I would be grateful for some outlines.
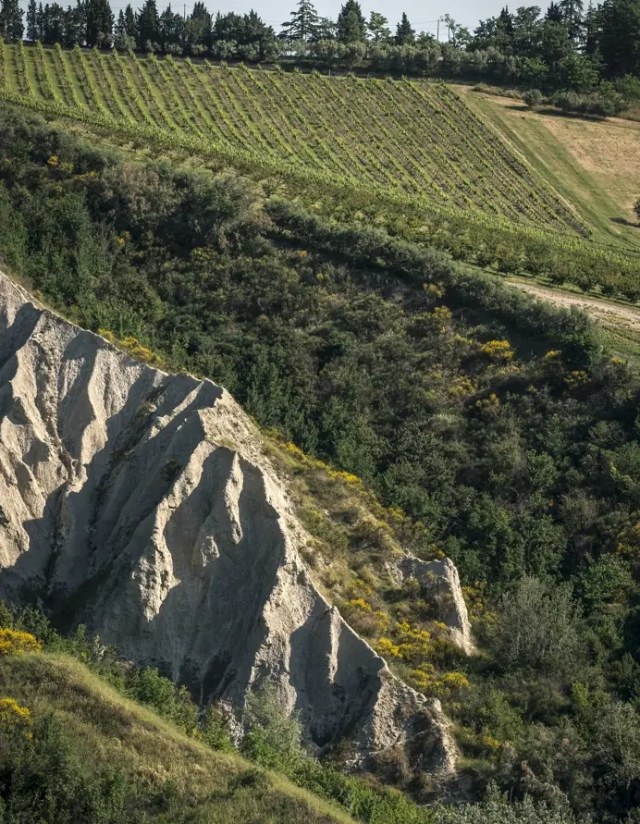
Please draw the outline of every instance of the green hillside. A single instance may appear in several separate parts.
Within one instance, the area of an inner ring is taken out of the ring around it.
[[[379,226],[406,240],[442,249],[473,265],[502,273],[541,277],[557,285],[567,283],[636,301],[640,295],[638,251],[589,239],[594,228],[582,213],[581,204],[563,196],[460,96],[442,83],[328,76],[270,69],[216,66],[207,62],[127,55],[87,50],[0,43],[0,99],[75,123],[76,127],[128,148],[206,165],[213,170],[233,168],[260,182],[266,194],[280,193],[326,219]]]
[[[0,657],[0,748],[2,752],[0,820],[24,824],[45,821],[86,823],[143,822],[181,824],[227,824],[231,821],[325,824],[350,824],[352,818],[277,776],[256,768],[235,754],[216,752],[181,733],[177,728],[148,709],[123,697],[80,663],[67,655],[43,654]],[[28,711],[27,723],[2,700],[12,699]]]
[[[445,84],[340,78],[237,67],[230,68],[186,60],[126,57],[116,53],[4,45],[0,53],[0,94],[14,94],[59,112],[144,136],[148,130],[187,148],[276,172],[281,170],[305,178],[408,197],[414,201],[477,210],[539,227],[580,230],[580,220],[530,167],[519,161],[502,141]]]
[[[263,427],[279,431],[269,450],[289,480],[298,513],[313,537],[304,555],[314,576],[359,632],[386,656],[394,670],[424,694],[442,699],[461,751],[460,776],[464,798],[490,800],[493,782],[513,800],[529,797],[554,806],[556,818],[531,815],[523,821],[564,822],[581,815],[612,824],[628,815],[640,790],[640,652],[638,645],[640,590],[638,388],[622,361],[603,353],[583,315],[555,310],[424,245],[413,245],[378,228],[327,220],[279,197],[265,198],[264,186],[248,177],[175,162],[86,140],[32,113],[0,106],[0,249],[5,261],[37,295],[86,328],[109,333],[134,355],[212,378],[229,389]],[[481,655],[465,660],[439,641],[437,624],[420,588],[396,585],[388,576],[386,560],[398,544],[428,559],[445,552],[459,566]],[[430,776],[401,755],[384,763],[375,780],[393,782],[425,804],[441,797]],[[358,812],[357,817],[376,824],[429,820],[422,805],[413,816]],[[490,819],[481,805],[458,820],[512,824],[515,807]],[[27,706],[28,693],[17,686],[5,693]],[[333,771],[331,799],[345,795]],[[318,775],[304,785],[320,792]]]

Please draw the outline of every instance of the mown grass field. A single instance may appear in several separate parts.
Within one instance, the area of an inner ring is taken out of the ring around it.
[[[0,92],[86,120],[110,123],[134,131],[146,128],[192,147],[273,168],[285,166],[301,175],[425,200],[435,204],[483,212],[532,226],[574,231],[582,229],[580,217],[470,109],[450,87],[432,83],[299,74],[239,67],[227,68],[187,60],[132,58],[114,53],[20,46],[3,45],[0,57]]]
[[[629,120],[615,119],[600,121],[567,116],[546,111],[531,111],[514,99],[475,93],[464,95],[470,106],[481,116],[491,122],[530,164],[543,173],[545,177],[567,201],[580,204],[581,213],[585,216],[596,237],[602,241],[636,248],[640,246],[640,231],[632,207],[640,194],[640,123]]]

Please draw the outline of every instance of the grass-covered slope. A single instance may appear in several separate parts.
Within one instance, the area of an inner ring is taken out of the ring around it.
[[[28,48],[21,44],[0,47],[0,94],[11,94],[82,120],[109,124],[143,138],[148,130],[185,147],[275,171],[287,169],[299,177],[403,196],[428,203],[472,209],[539,227],[574,230],[580,227],[578,218],[540,177],[514,154],[454,92],[442,84],[361,79],[219,67],[200,62],[123,56],[92,51]]]
[[[150,153],[197,159],[215,170],[232,167],[260,182],[267,192],[284,194],[327,219],[382,226],[398,237],[449,251],[455,258],[504,273],[535,275],[636,300],[640,294],[639,260],[629,249],[614,249],[590,239],[591,233],[603,240],[599,218],[561,184],[533,154],[520,153],[448,86],[421,81],[368,79],[211,65],[207,63],[87,51],[0,44],[0,98],[53,117],[75,122],[75,127]]]
[[[352,818],[279,777],[255,767],[235,754],[216,752],[181,733],[176,727],[142,706],[124,698],[76,660],[64,655],[40,654],[0,657],[0,782],[5,808],[0,807],[0,819],[22,824],[44,821],[118,824],[122,822],[150,822],[178,824],[227,824],[231,821],[268,824],[348,824]],[[8,697],[28,711],[27,721],[3,702]]]
[[[515,148],[570,202],[580,204],[580,210],[598,238],[607,243],[638,248],[640,244],[640,231],[633,208],[640,191],[640,123],[622,119],[594,120],[563,115],[553,110],[531,110],[517,100],[474,92],[465,95],[465,99],[472,108],[494,125]]]

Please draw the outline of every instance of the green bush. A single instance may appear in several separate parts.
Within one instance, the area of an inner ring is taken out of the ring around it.
[[[543,100],[542,92],[538,89],[530,89],[523,94],[522,98],[525,103],[530,109],[534,109],[540,106]]]

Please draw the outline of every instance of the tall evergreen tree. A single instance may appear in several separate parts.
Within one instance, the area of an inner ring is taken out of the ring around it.
[[[1,0],[0,5],[0,33],[6,41],[13,42],[21,40],[24,32],[23,18],[24,13],[19,4],[19,0]]]
[[[73,47],[77,45],[82,45],[86,43],[86,7],[85,3],[79,0],[76,4],[75,8],[69,7],[65,13],[64,22],[63,44],[67,47]]]
[[[415,31],[412,27],[406,13],[403,12],[401,20],[397,25],[395,39],[395,43],[398,45],[407,45],[413,43],[415,40]]]
[[[605,0],[597,13],[597,21],[596,30],[592,36],[595,43],[595,48],[603,60],[606,72],[610,77],[622,76],[628,74],[640,74],[640,0]]]
[[[34,42],[39,39],[38,16],[38,12],[36,0],[29,0],[26,16],[26,36],[29,41]]]
[[[559,0],[558,5],[562,14],[563,21],[567,27],[570,37],[574,40],[580,39],[582,33],[584,6],[583,0]]]
[[[43,13],[42,24],[43,29],[42,40],[45,44],[50,45],[63,42],[66,24],[67,15],[63,7],[57,3],[45,4]]]
[[[362,12],[360,3],[355,0],[348,0],[342,7],[337,20],[337,37],[340,42],[347,43],[352,43],[366,40],[367,24]]]
[[[137,31],[137,25],[136,16],[131,4],[128,4],[125,9],[124,14],[124,29],[125,33],[128,37],[135,38]]]
[[[156,0],[146,0],[137,17],[136,24],[136,44],[140,50],[152,50],[159,45],[160,39],[160,24]]]
[[[203,2],[196,0],[191,14],[185,25],[184,31],[185,51],[190,54],[198,54],[208,51],[211,47],[211,41],[213,18]]]
[[[159,44],[162,51],[166,53],[182,53],[184,44],[183,39],[184,28],[185,22],[181,15],[173,12],[170,3],[160,16],[159,21]]]
[[[563,11],[557,2],[551,2],[549,6],[545,15],[545,19],[551,22],[562,23],[564,20],[564,16]]]
[[[113,32],[114,17],[108,0],[85,0],[86,30],[86,45],[90,47],[106,47],[111,45]]]
[[[280,37],[288,40],[308,42],[317,38],[320,22],[319,16],[313,3],[311,0],[299,0],[297,9],[291,13],[289,21],[282,24]]]

